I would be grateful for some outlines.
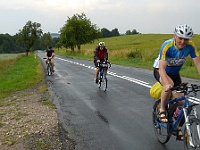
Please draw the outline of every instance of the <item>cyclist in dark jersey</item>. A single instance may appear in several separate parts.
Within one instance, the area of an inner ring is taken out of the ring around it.
[[[107,50],[105,46],[105,43],[104,42],[100,42],[99,45],[95,50],[94,60],[94,64],[96,68],[95,77],[95,82],[97,85],[98,81],[98,77],[100,69],[97,65],[99,64],[97,63],[104,61],[104,60],[108,61],[108,54]]]
[[[46,65],[49,58],[50,59],[52,64],[52,70],[54,73],[54,65],[55,67],[54,63],[54,59],[53,59],[55,55],[55,53],[52,47],[49,47],[49,49],[47,49],[45,55],[47,59],[46,60]]]

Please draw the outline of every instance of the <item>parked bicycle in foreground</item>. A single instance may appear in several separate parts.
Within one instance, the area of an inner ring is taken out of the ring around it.
[[[198,118],[197,111],[195,106],[200,104],[198,103],[200,102],[195,101],[195,95],[196,97],[198,91],[200,91],[200,86],[198,86],[194,84],[189,85],[186,83],[184,83],[179,86],[173,88],[170,90],[176,90],[177,92],[184,93],[184,96],[180,98],[177,98],[169,100],[166,106],[167,116],[168,121],[167,123],[163,123],[159,121],[159,119],[160,99],[158,99],[155,103],[153,107],[153,125],[156,136],[161,143],[164,144],[168,142],[172,134],[173,135],[177,135],[177,126],[179,122],[183,121],[184,125],[183,137],[184,147],[186,150],[193,149],[200,149],[200,119]],[[176,118],[172,115],[174,114],[170,112],[171,105],[176,103],[183,100],[184,100],[184,104],[180,110],[180,112]],[[193,94],[189,96],[193,96],[188,99],[189,94]]]
[[[106,74],[107,76],[107,72],[108,68],[112,67],[111,66],[111,63],[106,61],[104,61],[99,63],[98,62],[98,67],[100,67],[99,76],[98,87],[103,89],[105,91],[107,90],[108,82],[107,84],[108,80]]]
[[[47,64],[47,75],[51,76],[53,71],[52,68],[52,66],[51,59],[48,59]],[[42,59],[46,59],[48,58],[44,58]]]

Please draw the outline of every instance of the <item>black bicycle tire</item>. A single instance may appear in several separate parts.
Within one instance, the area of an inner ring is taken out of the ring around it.
[[[52,67],[52,63],[50,63],[50,74],[52,75],[53,70]]]
[[[191,127],[193,127],[193,125],[194,125],[197,131],[197,125],[200,125],[200,119],[196,118],[191,118],[190,120],[189,118],[190,125],[189,127],[192,135],[192,139],[194,143],[195,146],[199,145],[200,147],[200,140],[198,135],[197,135],[198,139],[195,138],[197,137],[193,134],[197,134],[198,133],[192,129],[195,129]],[[187,150],[192,150],[195,149],[191,147],[189,143],[189,139],[186,128],[186,126],[185,124],[184,131],[184,135],[183,133],[184,137],[184,149]]]
[[[51,67],[49,63],[47,66],[47,72],[48,76],[51,76]]]
[[[101,88],[101,81],[99,79],[98,87]]]
[[[99,75],[98,87],[101,88],[101,75]]]
[[[107,89],[107,83],[106,70],[104,70],[103,74],[103,78],[104,82],[103,80],[104,84],[103,90],[106,91]]]
[[[156,100],[156,102],[154,104],[152,112],[152,117],[154,132],[157,138],[160,143],[164,144],[168,142],[171,136],[171,134],[169,132],[169,123],[166,123],[167,127],[168,128],[164,130],[166,130],[166,135],[162,135],[158,132],[163,129],[163,128],[157,125],[156,120],[156,119],[158,115],[158,105],[160,104],[160,100]]]

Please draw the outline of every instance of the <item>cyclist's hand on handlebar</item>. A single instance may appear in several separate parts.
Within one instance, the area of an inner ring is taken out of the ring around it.
[[[97,60],[97,63],[101,62],[99,61],[101,60]]]
[[[168,92],[173,86],[171,84],[167,84],[163,86],[165,87],[164,88],[165,92]]]

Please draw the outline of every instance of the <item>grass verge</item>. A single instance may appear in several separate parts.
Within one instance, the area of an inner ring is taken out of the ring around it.
[[[22,54],[17,57],[4,60],[0,60],[2,65],[0,67],[0,82],[1,80],[0,89],[0,99],[6,97],[12,93],[26,89],[32,87],[38,83],[43,79],[44,75],[43,69],[39,59],[37,58],[35,54],[31,54],[28,56]],[[1,99],[0,101],[0,107],[2,104]]]

